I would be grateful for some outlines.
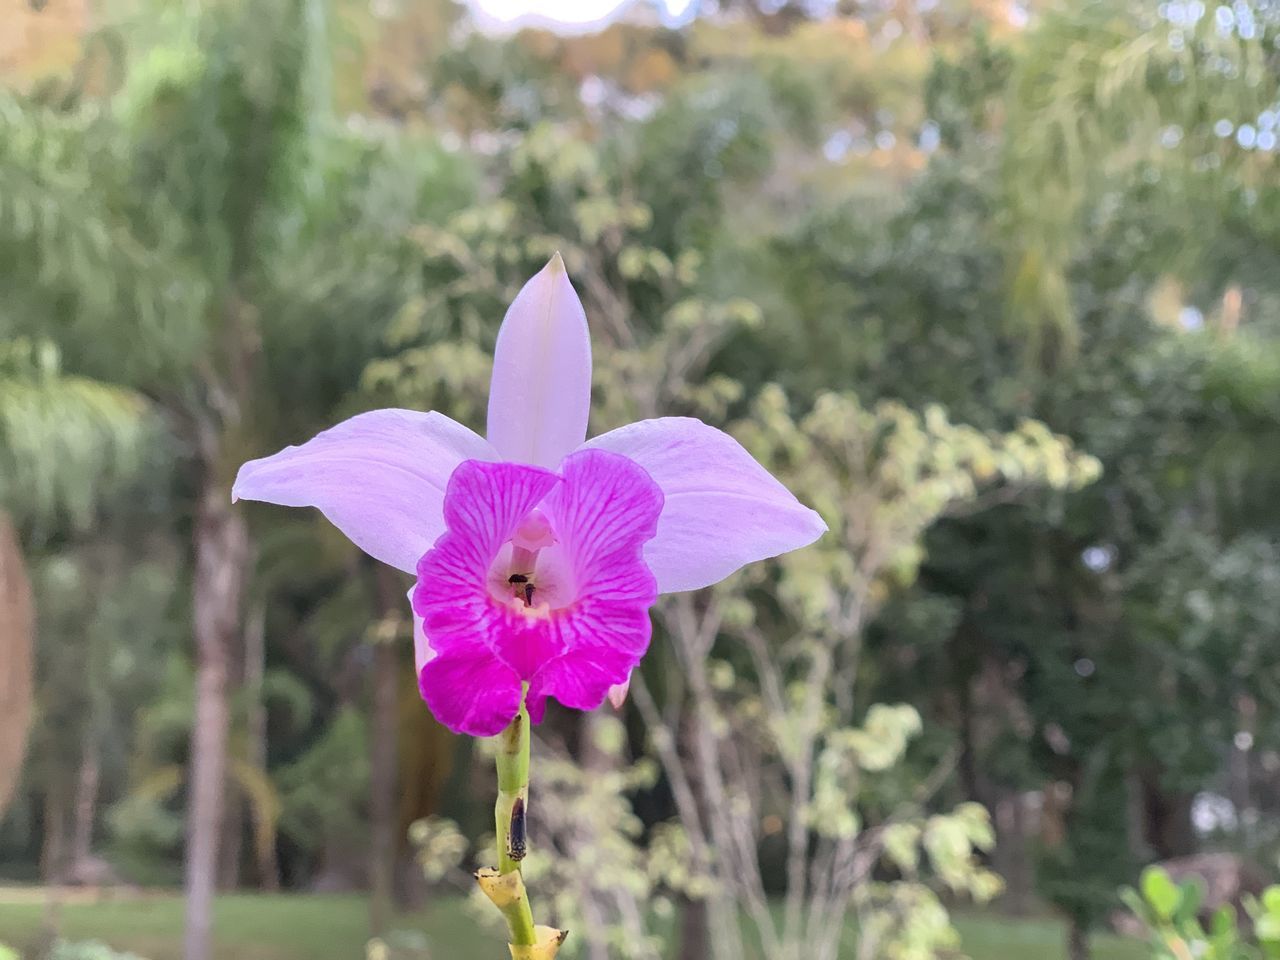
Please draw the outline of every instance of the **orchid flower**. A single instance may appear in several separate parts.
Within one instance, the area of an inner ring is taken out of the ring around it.
[[[659,594],[698,589],[716,583],[744,565],[808,545],[827,527],[727,434],[693,418],[669,417],[639,421],[586,441],[591,389],[591,352],[585,313],[558,254],[518,294],[499,329],[489,396],[487,439],[437,412],[390,409],[359,414],[302,444],[242,465],[232,498],[317,508],[366,554],[418,577],[411,595],[420,691],[435,718],[455,732],[492,737],[507,728],[526,705],[532,722],[540,722],[548,696],[573,709],[592,710],[609,697],[617,704],[650,641],[649,610]]]

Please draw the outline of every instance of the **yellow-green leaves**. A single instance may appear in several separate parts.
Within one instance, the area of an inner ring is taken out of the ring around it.
[[[834,730],[828,734],[817,759],[810,819],[814,829],[823,836],[854,837],[862,827],[856,810],[862,786],[862,773],[882,773],[901,761],[910,740],[920,732],[922,724],[918,713],[911,705],[899,704],[894,705],[876,704],[869,709],[863,727]]]
[[[914,876],[920,863],[922,827],[918,823],[909,821],[890,824],[884,830],[882,840],[885,856],[890,863],[906,876]]]
[[[958,938],[945,907],[922,878],[923,856],[927,855],[929,869],[954,893],[966,894],[979,902],[987,902],[1002,890],[1001,880],[981,864],[977,854],[990,848],[995,839],[985,810],[976,804],[965,804],[948,814],[892,822],[884,826],[879,837],[885,860],[902,874],[902,880],[895,883],[870,883],[854,892],[854,902],[859,914],[861,943],[874,947],[872,955],[897,960],[932,960],[939,950],[958,947]]]
[[[847,741],[856,756],[858,764],[866,771],[883,771],[898,761],[905,751],[909,741],[922,730],[922,721],[915,708],[907,704],[874,704],[869,709],[862,728],[847,732]]]
[[[805,502],[814,506],[831,527],[831,533],[812,548],[783,557],[783,599],[815,630],[838,628],[842,606],[865,621],[894,589],[911,584],[923,557],[920,540],[925,530],[943,515],[982,508],[988,500],[1004,500],[1034,488],[1070,491],[1086,486],[1100,476],[1100,463],[1037,421],[1025,420],[1008,433],[987,432],[952,422],[944,408],[931,404],[920,413],[892,400],[865,407],[853,393],[820,394],[807,416],[795,418],[781,389],[769,386],[758,395],[751,418],[734,427],[734,434]],[[857,602],[856,608],[847,607],[850,594]]]
[[[1143,872],[1140,883],[1143,896],[1157,917],[1166,921],[1172,918],[1182,898],[1182,891],[1162,868],[1149,868]]]
[[[867,955],[890,960],[933,960],[941,953],[947,955],[959,946],[959,937],[951,923],[946,908],[932,890],[922,883],[871,883],[859,891],[857,897],[860,918],[859,941]]]
[[[1243,960],[1262,957],[1272,960],[1280,957],[1280,886],[1270,886],[1257,898],[1246,895],[1243,902],[1250,924],[1242,925],[1233,905],[1225,902],[1214,911],[1206,927],[1202,920],[1206,888],[1204,880],[1196,875],[1178,882],[1164,867],[1156,865],[1143,870],[1137,890],[1127,888],[1121,891],[1121,898],[1136,918],[1148,928],[1157,960],[1183,960],[1188,957],[1204,960]]]
[[[433,816],[415,822],[410,826],[409,838],[417,852],[416,858],[427,879],[432,882],[439,882],[460,864],[469,847],[469,842],[453,821]]]
[[[922,840],[934,871],[953,892],[968,894],[980,902],[991,898],[1002,888],[998,877],[981,867],[975,854],[989,849],[994,845],[994,835],[985,809],[973,802],[961,806],[951,813],[932,816],[924,824]]]

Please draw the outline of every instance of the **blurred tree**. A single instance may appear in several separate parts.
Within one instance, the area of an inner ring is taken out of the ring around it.
[[[823,332],[811,341],[765,325],[752,333],[734,364],[782,362],[789,386],[848,381],[864,396],[944,403],[979,424],[1003,428],[1020,416],[1035,415],[1100,457],[1104,478],[1053,510],[1013,508],[939,525],[930,535],[921,586],[872,629],[882,696],[928,699],[966,742],[959,770],[966,793],[999,810],[1019,811],[1023,792],[1040,788],[1050,799],[1039,888],[1074,918],[1073,951],[1086,950],[1086,931],[1112,908],[1115,884],[1130,877],[1130,858],[1178,853],[1195,841],[1189,818],[1193,793],[1221,772],[1238,730],[1270,729],[1269,696],[1255,680],[1275,670],[1258,645],[1275,613],[1258,591],[1274,570],[1254,538],[1275,528],[1276,349],[1273,155],[1210,131],[1241,96],[1259,112],[1251,132],[1270,124],[1267,81],[1244,90],[1239,57],[1252,64],[1271,14],[1259,9],[1256,26],[1197,24],[1194,58],[1168,53],[1188,71],[1167,108],[1201,119],[1175,131],[1165,106],[1138,107],[1141,96],[1165,97],[1159,78],[1165,44],[1177,48],[1177,23],[1156,23],[1155,5],[1092,5],[1046,19],[1021,45],[994,45],[980,35],[966,52],[936,64],[928,109],[941,147],[903,197],[818,211],[779,246],[778,275],[803,327]],[[1008,252],[1025,238],[1009,202],[1054,222],[1065,211],[1041,187],[1072,170],[1068,336],[1008,324],[992,306],[1006,300]],[[1059,79],[1040,92],[1065,98],[1047,113],[1009,104],[1037,71]],[[1066,124],[1077,139],[1061,165],[1054,124]],[[1149,150],[1131,137],[1162,116]],[[1050,378],[1023,363],[1028,354],[1055,365]],[[1227,559],[1246,555],[1259,565],[1252,576]],[[1024,822],[1001,817],[1004,840]],[[1109,106],[1094,109],[1091,97],[1104,88]],[[1020,166],[1027,149],[1046,166]],[[993,164],[992,144],[1002,144],[1000,166]],[[1139,813],[1117,818],[1117,802]],[[1206,54],[1225,44],[1224,60]]]
[[[481,414],[487,362],[472,342],[493,335],[497,313],[529,268],[558,248],[578,281],[596,334],[597,429],[631,417],[680,411],[721,419],[743,396],[740,384],[705,372],[738,335],[759,325],[759,311],[747,300],[719,296],[728,284],[725,268],[709,280],[699,251],[726,258],[759,251],[735,201],[772,169],[775,138],[795,128],[796,116],[772,85],[749,78],[731,96],[709,95],[699,80],[677,93],[647,121],[597,152],[545,121],[496,157],[497,198],[436,228],[424,225],[415,234],[440,278],[418,317],[405,316],[394,332],[408,347],[401,355],[369,366],[366,388],[394,403],[448,409],[476,421]],[[844,732],[823,724],[805,726],[806,746],[742,744],[740,751],[764,750],[746,769],[772,768],[778,750],[788,761],[793,793],[771,798],[788,830],[790,902],[785,923],[777,926],[764,906],[755,818],[728,815],[726,796],[754,796],[765,788],[735,778],[731,765],[715,774],[723,795],[707,779],[718,760],[696,737],[725,727],[724,713],[741,709],[747,729],[747,704],[723,704],[704,676],[694,696],[677,677],[703,677],[705,653],[719,631],[719,615],[687,603],[674,605],[666,620],[679,653],[652,702],[672,707],[687,695],[697,704],[687,729],[667,729],[646,714],[661,741],[677,738],[696,770],[661,755],[670,783],[695,783],[679,808],[690,849],[683,863],[689,876],[675,887],[697,904],[709,903],[715,934],[707,939],[695,923],[686,927],[685,956],[714,947],[731,955],[739,942],[734,903],[747,903],[765,943],[834,949],[850,887],[811,886],[806,877],[812,829],[831,842],[821,849],[845,865],[834,872],[858,889],[865,918],[887,923],[865,949],[904,934],[928,905],[909,908],[866,886],[868,868],[882,853],[878,831],[853,844],[845,833],[824,834],[787,803],[808,804],[822,750],[822,770],[850,759],[839,748]],[[885,457],[885,491],[873,492],[864,478],[829,482],[866,493],[867,503],[840,505],[840,516],[883,511],[886,530],[850,529],[875,571],[915,567],[912,543],[936,515],[911,496],[967,499],[971,492],[959,463],[971,454],[982,484],[1000,474],[1004,457],[972,430],[951,427],[937,409],[922,424],[902,407],[863,412],[852,398],[829,397],[805,424],[822,435],[808,442],[778,425],[780,458],[814,466],[850,446],[849,456]],[[609,870],[648,870],[621,853],[630,847],[625,816],[610,828],[577,811],[615,809],[599,794],[645,781],[643,771],[608,765],[593,767],[591,788],[579,782],[565,763],[548,776],[563,816],[548,814],[539,836],[563,857],[622,857]],[[607,917],[616,916],[634,950],[646,941],[634,925],[645,914],[632,880],[612,885],[582,884],[572,872],[562,875],[562,910],[585,910],[591,955],[604,957],[615,943]],[[857,674],[857,641],[880,596],[847,628],[835,623],[818,638],[772,622],[752,637],[796,636],[797,676],[811,645],[827,643],[841,652],[811,686],[823,700],[834,689],[839,715],[853,724],[851,676]],[[1009,437],[1010,478],[1042,475],[1054,486],[1076,482],[1088,469],[1030,424]],[[578,741],[582,763],[600,752],[596,735],[620,748],[601,725],[586,724]],[[823,801],[839,807],[843,782],[823,782]],[[441,328],[462,333],[464,344],[433,342]],[[808,722],[788,714],[763,725],[769,728]],[[807,578],[827,582],[808,568],[796,577],[796,590]],[[867,593],[870,583],[848,586],[841,579],[839,590]],[[767,425],[779,419],[772,406],[757,418]],[[710,850],[732,850],[732,859],[721,864]],[[770,675],[775,686],[792,681],[788,676]],[[823,431],[850,431],[843,440]]]
[[[156,436],[148,405],[135,393],[63,373],[58,349],[50,342],[15,339],[0,344],[0,536],[3,540],[3,656],[0,660],[0,701],[5,711],[3,755],[0,759],[0,814],[7,805],[20,773],[33,702],[34,628],[31,590],[22,543],[36,547],[59,535],[83,534],[97,522],[101,505],[112,500],[150,461],[150,448]]]
[[[1011,323],[1021,328],[1036,361],[1052,365],[1075,351],[1080,335],[1071,289],[1071,265],[1090,229],[1090,210],[1136,170],[1143,171],[1159,196],[1163,213],[1174,221],[1176,244],[1160,244],[1171,235],[1154,232],[1144,252],[1172,271],[1191,270],[1213,248],[1205,241],[1236,228],[1250,229],[1275,258],[1276,157],[1273,108],[1280,99],[1275,40],[1280,34],[1280,13],[1269,3],[1166,5],[1144,0],[1130,3],[1091,2],[1056,6],[1029,35],[1011,80],[1002,174]]]
[[[144,777],[135,766],[140,728],[134,704],[153,703],[163,697],[168,668],[185,624],[175,613],[173,601],[184,585],[170,577],[175,557],[163,558],[170,547],[156,540],[153,515],[115,511],[115,517],[88,542],[69,544],[41,555],[33,574],[41,615],[37,654],[39,714],[33,733],[29,778],[43,798],[41,861],[45,882],[99,884],[119,875],[95,851],[95,835],[107,803]],[[120,851],[124,868],[139,866],[120,831],[114,829],[112,808],[108,808],[110,847]]]
[[[960,755],[937,803],[976,798],[997,812],[997,863],[1028,891],[1035,858],[1039,890],[1071,916],[1077,952],[1135,859],[1186,848],[1193,792],[1225,781],[1238,811],[1261,807],[1280,736],[1273,677],[1280,396],[1274,5],[1118,4],[852,2],[834,11],[790,3],[761,18],[709,17],[678,33],[629,23],[580,39],[529,31],[505,40],[469,33],[453,4],[279,4],[234,0],[191,20],[171,9],[127,23],[120,67],[0,102],[0,265],[9,281],[3,327],[57,341],[68,370],[141,389],[164,414],[180,445],[178,535],[195,528],[204,552],[193,587],[202,599],[205,679],[230,671],[222,708],[231,756],[278,789],[288,877],[358,875],[367,819],[378,851],[373,881],[385,901],[389,805],[369,803],[395,775],[388,731],[399,712],[403,774],[424,780],[402,818],[432,813],[453,755],[395,670],[399,593],[373,576],[323,523],[253,513],[256,558],[224,497],[233,466],[374,402],[443,408],[478,425],[496,321],[519,283],[559,248],[581,288],[597,343],[596,428],[660,411],[729,422],[774,381],[803,409],[832,394],[850,424],[882,415],[903,429],[936,403],[987,437],[1012,437],[1032,417],[1102,459],[1104,478],[1072,496],[1038,495],[932,525],[908,557],[920,578],[887,576],[848,697],[916,704],[925,721],[909,770],[955,732]],[[565,808],[546,817],[547,842],[577,852],[598,847],[643,874],[639,827],[613,790],[639,790],[645,819],[670,813],[665,787],[627,764],[615,724],[593,720],[569,730],[563,754],[593,761],[589,784],[566,763],[547,776]],[[151,768],[172,776],[190,729],[189,664],[175,655],[141,725],[158,741]],[[170,852],[173,824],[142,777],[109,815],[116,844]],[[938,915],[904,885],[902,898],[866,886],[859,908],[900,919]],[[760,673],[735,661],[737,687],[712,690],[707,712],[739,716]],[[582,909],[634,909],[632,873],[615,889],[572,892]],[[772,583],[752,583],[772,641],[793,631]],[[706,956],[705,912],[685,911],[685,956]],[[240,705],[289,685],[288,714]],[[39,577],[88,554],[53,537],[59,553]],[[321,797],[312,781],[335,763],[361,775],[325,781]],[[660,708],[692,673],[651,686]],[[1030,792],[1046,799],[1042,830],[1031,826]],[[675,729],[680,749],[694,757],[696,726]],[[849,805],[859,817],[879,810],[874,790]],[[667,835],[653,854],[693,862]],[[821,757],[848,771],[852,754],[824,748]],[[196,727],[206,759],[218,727]],[[255,573],[243,599],[232,588],[245,568]],[[12,493],[40,497],[46,474]],[[778,836],[749,838],[776,858]],[[409,701],[391,710],[393,680]],[[378,709],[363,712],[371,676]],[[850,732],[816,726],[819,741]],[[222,822],[239,837],[241,810]],[[334,125],[329,101],[351,114]]]
[[[134,37],[156,36],[155,44],[139,43],[123,86],[107,100],[51,107],[10,98],[4,104],[5,143],[0,160],[0,249],[18,283],[13,323],[58,339],[71,369],[103,373],[141,386],[163,409],[190,456],[196,680],[187,879],[190,902],[187,957],[206,957],[227,751],[229,687],[240,667],[243,586],[250,559],[245,513],[230,504],[230,482],[240,461],[329,413],[381,342],[378,321],[394,314],[407,294],[400,280],[408,245],[381,241],[389,219],[421,213],[424,185],[451,203],[450,174],[435,152],[414,157],[419,176],[407,183],[390,180],[375,137],[334,131],[323,95],[325,17],[321,5],[299,2],[214,5],[196,20],[167,6],[130,25]]]
[[[0,729],[4,730],[0,743],[0,817],[6,809],[17,785],[25,752],[33,705],[34,670],[33,645],[34,626],[30,585],[18,539],[8,515],[0,515],[0,649],[3,653],[3,667],[0,671]]]
[[[46,0],[1,0],[0,15],[8,27],[0,39],[0,79],[37,80],[57,75],[74,66],[81,48],[82,40],[91,20],[90,4],[85,0],[61,0],[50,7]]]

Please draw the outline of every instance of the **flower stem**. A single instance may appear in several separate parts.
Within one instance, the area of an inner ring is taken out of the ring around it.
[[[518,874],[525,851],[525,813],[527,808],[530,759],[530,724],[527,710],[522,699],[519,712],[510,725],[499,735],[497,761],[498,795],[495,807],[496,843],[499,875]],[[522,884],[518,883],[520,894],[504,904],[498,904],[508,922],[512,944],[520,946],[534,945],[536,941],[531,909]]]

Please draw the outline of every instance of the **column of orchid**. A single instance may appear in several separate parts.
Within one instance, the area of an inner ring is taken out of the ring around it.
[[[542,722],[548,698],[576,710],[596,710],[608,696],[619,701],[651,638],[650,609],[660,593],[691,590],[717,582],[743,565],[809,544],[827,528],[816,513],[804,506],[728,435],[692,418],[661,418],[637,422],[586,441],[591,385],[591,352],[586,317],[558,254],[519,293],[498,330],[485,439],[436,411],[380,410],[355,416],[304,443],[242,466],[232,496],[290,506],[315,506],[370,556],[417,576],[410,598],[415,624],[415,660],[422,697],[437,719],[456,733],[499,739],[495,866],[479,870],[477,880],[508,922],[511,956],[517,960],[554,957],[566,932],[535,925],[520,870],[529,812],[530,726]]]

